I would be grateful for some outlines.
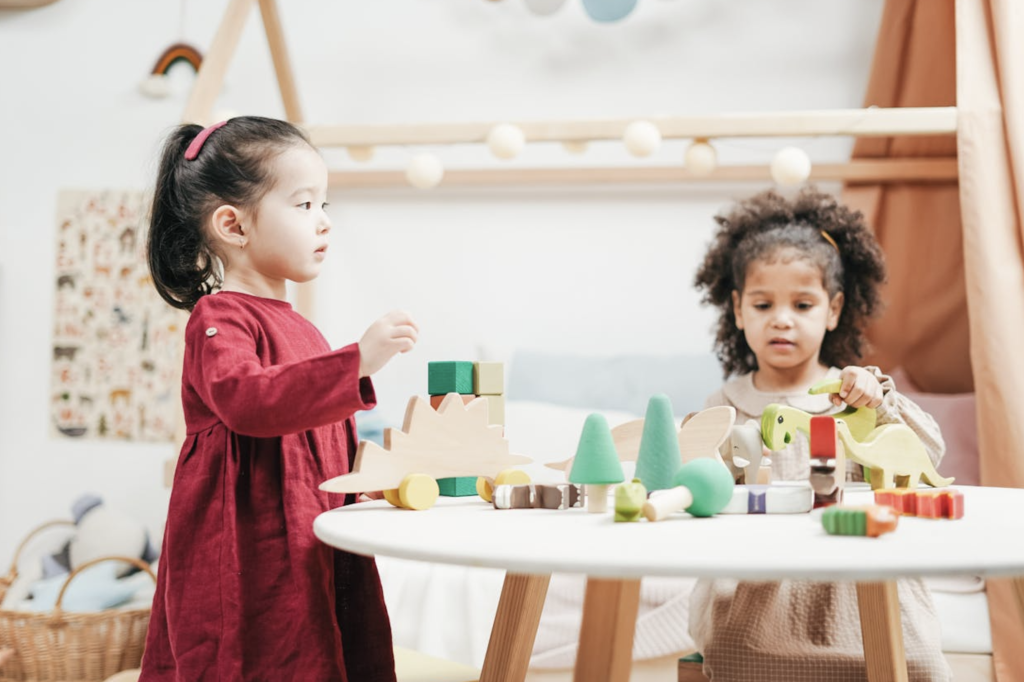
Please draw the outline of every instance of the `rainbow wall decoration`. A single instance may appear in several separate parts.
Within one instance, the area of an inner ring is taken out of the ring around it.
[[[170,93],[170,85],[166,76],[173,66],[182,62],[189,64],[196,73],[202,64],[202,55],[196,48],[185,43],[175,43],[168,47],[158,58],[148,78],[141,83],[140,88],[144,94],[154,98],[160,98],[167,97]]]

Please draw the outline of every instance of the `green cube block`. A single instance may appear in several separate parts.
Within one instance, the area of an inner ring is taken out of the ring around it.
[[[473,362],[465,361],[442,361],[428,363],[428,395],[444,395],[450,393],[457,393],[467,395],[473,395]]]
[[[476,483],[477,477],[453,477],[447,478],[437,479],[440,496],[456,497],[460,497],[477,495]]]

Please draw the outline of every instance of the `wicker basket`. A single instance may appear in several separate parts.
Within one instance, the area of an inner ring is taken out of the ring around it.
[[[78,613],[64,612],[61,607],[65,592],[73,579],[83,570],[97,563],[114,560],[127,562],[145,571],[156,580],[148,564],[138,559],[112,556],[100,558],[87,562],[72,571],[59,592],[53,612],[46,613],[0,610],[0,647],[13,649],[14,654],[0,669],[0,682],[99,682],[120,671],[140,666],[151,609],[147,607],[131,609],[108,609],[100,612]],[[10,571],[0,579],[0,601],[17,575],[17,564],[20,553],[32,537],[46,528],[74,523],[67,521],[53,521],[40,526],[31,532],[17,549]]]

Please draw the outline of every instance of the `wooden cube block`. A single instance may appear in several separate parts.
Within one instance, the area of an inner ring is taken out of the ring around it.
[[[834,418],[829,416],[812,416],[810,420],[810,435],[809,439],[810,457],[832,459],[836,458],[836,447],[837,437],[836,422]]]
[[[473,392],[478,395],[504,395],[504,367],[502,362],[478,362],[474,364],[473,387]]]
[[[446,395],[430,395],[430,405],[436,410],[438,410]],[[479,396],[470,394],[461,396],[464,404],[467,404]]]
[[[484,395],[488,402],[489,412],[489,419],[488,424],[505,426],[505,397],[502,395]]]
[[[437,361],[428,363],[428,394],[433,395],[444,395],[448,393],[473,394],[473,363],[468,361]]]
[[[437,479],[440,496],[458,497],[478,495],[476,487],[477,477],[451,477],[447,478]]]
[[[964,515],[964,497],[962,492],[957,490],[944,490],[939,493],[942,505],[941,517],[951,519],[961,519]]]

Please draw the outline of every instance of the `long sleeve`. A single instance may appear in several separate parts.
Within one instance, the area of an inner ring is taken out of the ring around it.
[[[217,314],[208,307],[194,312],[186,331],[186,380],[202,403],[234,433],[256,437],[274,437],[302,431],[347,419],[358,410],[370,408],[376,400],[369,378],[359,379],[360,354],[356,344],[296,361],[275,364],[274,354],[282,355],[281,339],[274,339],[275,349],[270,349],[261,327],[253,318],[227,314]]]
[[[946,447],[939,426],[933,417],[908,398],[897,391],[893,379],[875,366],[868,366],[864,368],[871,372],[878,380],[882,386],[883,392],[882,404],[877,408],[877,425],[901,423],[910,427],[922,441],[933,465],[937,467],[944,456]]]

